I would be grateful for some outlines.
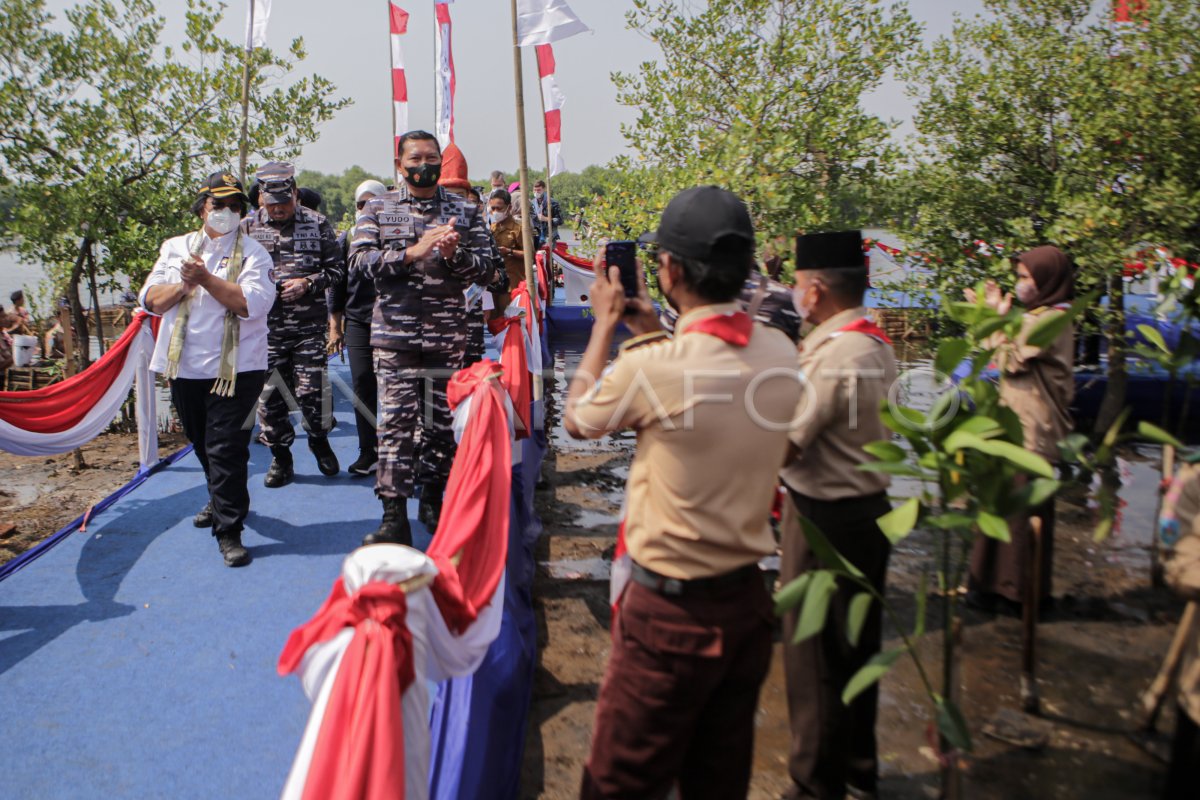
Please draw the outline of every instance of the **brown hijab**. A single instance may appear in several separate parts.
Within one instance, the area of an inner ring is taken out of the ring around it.
[[[1074,296],[1074,264],[1070,257],[1052,244],[1034,248],[1017,256],[1016,261],[1025,264],[1031,275],[1037,288],[1037,294],[1029,305],[1029,309],[1051,306],[1072,300]]]

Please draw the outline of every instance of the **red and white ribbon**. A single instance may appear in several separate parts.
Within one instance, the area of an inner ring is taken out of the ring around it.
[[[154,384],[149,372],[149,360],[155,345],[155,326],[146,314],[139,314],[107,352],[86,370],[66,380],[35,391],[0,392],[0,449],[19,455],[39,456],[64,453],[86,444],[107,429],[119,412],[136,380],[138,389],[137,412],[140,454],[143,468],[157,460],[157,428]]]
[[[551,177],[565,171],[565,164],[561,154],[561,111],[565,98],[557,83],[556,76],[556,66],[552,45],[548,44],[536,45],[536,52],[541,89],[545,113],[544,126],[549,160],[548,169]]]
[[[435,57],[437,78],[435,85],[435,99],[436,135],[442,149],[454,141],[454,100],[456,84],[455,70],[452,49],[452,24],[447,1],[435,4],[436,16]]]
[[[403,51],[400,37],[406,33],[409,16],[407,12],[394,2],[389,2],[393,113],[395,139],[393,145],[393,159],[396,155],[400,136],[408,131],[408,93],[404,65]]]

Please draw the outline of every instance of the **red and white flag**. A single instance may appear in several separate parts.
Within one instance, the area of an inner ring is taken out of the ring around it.
[[[436,133],[440,146],[444,148],[454,141],[454,99],[456,83],[452,47],[452,24],[447,2],[438,2],[436,6],[436,21],[435,54],[437,77],[435,88],[435,101]]]
[[[408,130],[408,96],[404,65],[403,52],[400,38],[407,30],[409,14],[394,2],[389,2],[392,83],[393,111],[394,130],[393,157],[397,155],[396,150],[398,146],[399,137]]]
[[[537,61],[543,101],[545,111],[544,128],[548,150],[549,161],[548,168],[550,178],[566,170],[561,151],[561,108],[566,100],[557,83],[556,76],[556,66],[552,46],[548,44],[541,44],[536,46]]]
[[[571,9],[564,0],[517,0],[517,46],[547,44],[590,30]]]
[[[1148,11],[1148,0],[1115,0],[1113,10],[1114,21],[1118,23],[1129,23],[1144,22]]]

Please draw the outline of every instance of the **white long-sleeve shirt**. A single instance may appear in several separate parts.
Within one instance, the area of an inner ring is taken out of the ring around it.
[[[246,235],[243,239],[243,265],[237,281],[246,299],[248,314],[240,318],[237,372],[265,370],[267,366],[267,315],[276,299],[276,289],[271,278],[272,260],[267,250]],[[203,288],[195,287],[192,291],[190,310],[178,377],[188,379],[212,379],[217,377],[224,331],[225,306]],[[145,308],[147,291],[153,286],[182,283],[180,267],[190,254],[189,243],[196,234],[192,232],[166,240],[161,248],[159,257],[139,295],[140,304]],[[226,280],[228,263],[237,237],[235,232],[216,238],[206,238],[202,259],[209,272]],[[162,314],[162,321],[150,365],[152,371],[162,373],[166,371],[168,349],[180,307],[178,303]]]

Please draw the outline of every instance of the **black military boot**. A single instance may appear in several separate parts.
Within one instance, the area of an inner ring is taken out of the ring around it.
[[[407,516],[407,498],[381,498],[384,510],[383,517],[380,527],[375,531],[366,535],[362,542],[363,546],[380,543],[390,543],[407,545],[412,546],[412,538],[410,522]]]
[[[445,483],[430,483],[423,486],[419,505],[418,518],[426,526],[430,533],[436,532],[440,519],[440,515],[442,510],[445,487]]]
[[[212,527],[214,523],[213,518],[213,510],[211,500],[193,517],[193,525],[198,528],[208,528]]]
[[[250,555],[246,548],[242,545],[240,532],[223,532],[216,535],[218,545],[227,566],[232,567],[244,566],[250,563],[251,559]]]
[[[278,488],[293,482],[294,478],[293,458],[288,446],[276,445],[271,447],[273,459],[264,480],[264,485],[269,488]]]
[[[348,471],[351,475],[360,476],[368,476],[377,470],[378,455],[373,451],[361,452],[357,460],[348,467]]]
[[[309,437],[309,448],[316,458],[319,470],[323,475],[328,476],[336,475],[340,468],[339,462],[330,445],[327,438],[314,439]]]

